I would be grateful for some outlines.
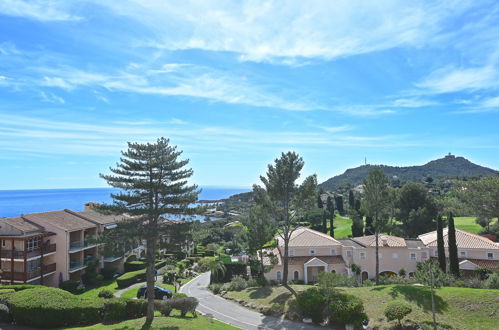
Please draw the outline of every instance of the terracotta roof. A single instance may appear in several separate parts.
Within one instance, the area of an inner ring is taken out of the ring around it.
[[[316,256],[294,257],[289,257],[288,261],[290,266],[291,265],[302,265],[311,260],[312,259],[316,258],[322,261],[327,264],[344,264],[344,261],[342,257],[342,256],[337,255],[339,256]]]
[[[499,249],[499,244],[495,243],[488,239],[462,230],[456,229],[456,241],[458,248],[485,249]],[[437,247],[437,235],[436,231],[435,231],[424,234],[418,236],[419,239],[427,246]],[[448,228],[444,228],[443,232],[444,240],[444,246],[448,248]]]
[[[43,227],[37,225],[32,223],[21,217],[13,217],[11,218],[4,218],[0,219],[0,221],[6,223],[15,228],[25,233],[40,231],[44,231]]]
[[[289,244],[290,247],[315,247],[328,246],[341,245],[341,243],[328,235],[308,228],[303,227],[299,227],[292,233]],[[279,245],[283,245],[282,238],[278,237]]]
[[[347,238],[348,239],[337,239],[341,244],[343,246],[353,247],[360,248],[364,248],[365,246],[358,243],[351,239]]]
[[[499,260],[478,259],[473,259],[468,258],[464,259],[459,259],[460,261],[467,260],[475,264],[480,267],[484,267],[490,269],[499,269]]]
[[[115,215],[105,215],[92,210],[88,210],[76,212],[74,212],[70,210],[65,210],[66,212],[80,216],[89,220],[92,221],[96,222],[102,225],[113,224],[122,221],[124,217],[123,216]]]
[[[379,246],[392,247],[406,247],[406,243],[404,238],[389,235],[381,234],[379,236]],[[351,239],[362,245],[367,246],[376,247],[376,240],[375,235],[368,235],[370,236],[355,237]]]
[[[52,211],[48,212],[36,213],[29,214],[24,216],[24,218],[35,222],[39,221],[48,223],[56,227],[66,231],[73,231],[96,227],[94,226],[96,225],[78,216],[62,210],[60,211]]]
[[[420,239],[405,239],[405,242],[407,247],[411,248],[426,247]]]

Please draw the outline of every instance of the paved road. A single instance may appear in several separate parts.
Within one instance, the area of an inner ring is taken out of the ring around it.
[[[195,297],[199,300],[199,304],[198,309],[201,313],[206,314],[218,320],[243,329],[255,330],[259,329],[300,330],[324,330],[324,328],[286,320],[282,320],[276,317],[266,316],[262,314],[245,308],[236,303],[224,299],[219,296],[212,294],[207,288],[210,277],[210,273],[204,273],[183,286],[180,291],[190,296]]]

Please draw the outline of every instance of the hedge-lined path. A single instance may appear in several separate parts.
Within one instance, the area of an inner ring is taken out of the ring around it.
[[[119,290],[116,292],[114,294],[115,297],[120,297],[123,293],[136,287],[142,286],[147,284],[145,283],[147,282],[139,282],[141,283],[136,283],[130,286],[123,289]]]
[[[262,314],[245,308],[237,304],[222,298],[222,297],[212,294],[208,289],[210,278],[210,272],[200,275],[184,285],[179,291],[185,293],[189,296],[196,297],[199,301],[198,311],[225,323],[244,329],[252,330],[267,329],[276,329],[283,330],[287,329],[294,330],[324,330],[324,328],[307,324],[285,320],[271,316],[266,316]]]

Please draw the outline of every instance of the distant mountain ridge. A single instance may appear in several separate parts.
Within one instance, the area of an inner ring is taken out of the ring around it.
[[[390,179],[397,177],[401,181],[420,181],[428,177],[435,179],[440,179],[461,177],[477,177],[490,176],[499,172],[473,163],[463,157],[459,157],[449,154],[442,158],[431,161],[423,165],[402,167],[383,165],[363,165],[355,168],[347,169],[343,174],[335,176],[319,184],[319,187],[327,191],[333,191],[344,185],[349,184],[353,187],[362,184],[371,169],[375,167],[380,167]]]

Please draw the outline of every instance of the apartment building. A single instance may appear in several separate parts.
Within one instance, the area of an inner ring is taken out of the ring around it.
[[[289,280],[302,281],[306,283],[315,282],[320,272],[334,272],[340,274],[351,275],[350,265],[356,262],[362,269],[362,280],[375,278],[375,235],[341,239],[335,239],[326,234],[308,228],[300,227],[292,233],[289,243]],[[388,235],[379,235],[379,251],[380,275],[395,275],[403,268],[409,276],[415,272],[418,263],[437,256],[436,241],[436,232],[431,232],[420,236],[416,239],[409,239]],[[456,230],[456,238],[460,260],[460,268],[464,274],[471,273],[478,267],[484,267],[495,270],[499,269],[499,244],[491,241],[486,238],[460,230]],[[281,281],[283,273],[282,257],[284,253],[284,243],[281,237],[276,237],[278,244],[272,251],[277,257],[277,263],[270,272],[265,274],[266,279]],[[444,237],[446,254],[448,256],[447,229],[444,229]],[[270,265],[270,259],[266,258],[265,262]]]

